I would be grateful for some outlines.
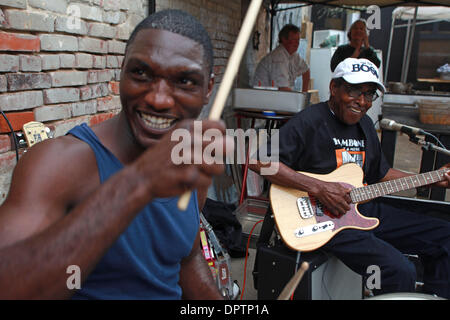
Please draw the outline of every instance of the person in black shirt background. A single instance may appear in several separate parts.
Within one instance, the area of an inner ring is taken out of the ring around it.
[[[376,54],[373,48],[369,45],[367,28],[365,21],[360,19],[354,22],[350,28],[347,34],[348,38],[350,42],[349,44],[339,46],[336,50],[331,60],[330,67],[333,73],[339,63],[347,58],[363,58],[367,59],[373,63],[379,68],[381,63]]]

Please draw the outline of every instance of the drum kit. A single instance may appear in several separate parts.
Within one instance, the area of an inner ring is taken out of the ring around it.
[[[200,239],[202,252],[204,257],[207,262],[213,277],[220,291],[224,297],[230,300],[235,300],[238,296],[240,292],[240,289],[237,283],[232,281],[231,272],[230,257],[227,251],[223,248],[215,234],[212,227],[204,217],[203,213],[200,213]]]
[[[391,293],[387,294],[384,294],[368,298],[367,300],[446,300],[446,299],[433,295],[418,293]]]

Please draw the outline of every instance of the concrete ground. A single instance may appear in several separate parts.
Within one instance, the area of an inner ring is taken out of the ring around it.
[[[241,291],[238,298],[240,301],[242,294],[243,290],[243,295],[242,300],[257,300],[257,292],[254,288],[252,273],[256,251],[254,248],[249,248],[249,254],[247,260],[247,268],[245,273],[244,273],[245,265],[245,258],[231,258],[231,274],[233,279],[237,281]],[[245,288],[244,285],[244,275],[245,274]]]
[[[257,291],[254,289],[252,273],[256,251],[254,245],[255,241],[251,241],[247,263],[245,271],[245,258],[231,258],[231,273],[233,280],[236,280],[241,290],[244,290],[242,300],[257,300]],[[409,137],[404,134],[398,134],[394,162],[394,168],[410,172],[419,173],[420,169],[420,164],[422,153],[421,147],[409,141]],[[401,196],[412,197],[416,197],[416,190],[414,189],[395,194]],[[450,201],[450,190],[447,190],[446,195],[446,201]],[[249,231],[247,226],[243,226],[244,233]],[[241,293],[238,298],[240,300]]]

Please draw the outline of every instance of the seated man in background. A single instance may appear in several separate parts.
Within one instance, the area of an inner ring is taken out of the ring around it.
[[[304,191],[315,198],[327,208],[332,216],[339,217],[349,211],[352,200],[350,196],[351,189],[338,183],[324,181],[303,174],[298,171],[320,174],[329,174],[345,163],[356,163],[364,170],[364,183],[372,184],[409,176],[413,174],[391,168],[383,155],[378,137],[372,121],[366,114],[378,96],[377,91],[385,92],[376,66],[368,60],[348,58],[337,66],[330,83],[330,97],[328,101],[307,107],[288,121],[279,131],[279,169],[275,174],[263,176],[271,182],[279,185]],[[373,290],[375,294],[397,292],[414,292],[415,288],[416,273],[415,266],[401,253],[418,254],[424,266],[424,291],[446,298],[450,298],[450,222],[419,214],[409,212],[407,208],[399,208],[373,201],[357,206],[363,216],[379,218],[380,223],[375,229],[367,231],[355,229],[345,229],[336,234],[331,240],[322,247],[325,251],[330,252],[355,272],[365,277],[369,266],[376,265],[381,269],[381,287]],[[442,181],[433,185],[448,188],[450,184],[450,164],[446,164],[448,171],[441,176]],[[258,163],[249,166],[253,170],[259,172],[269,164]]]
[[[302,91],[307,92],[309,88],[310,76],[309,67],[297,52],[300,39],[300,31],[298,27],[292,24],[288,24],[282,28],[279,34],[279,46],[264,57],[259,63],[256,69],[253,82],[253,87],[275,87],[281,90],[288,91],[292,91],[297,77],[302,76]]]

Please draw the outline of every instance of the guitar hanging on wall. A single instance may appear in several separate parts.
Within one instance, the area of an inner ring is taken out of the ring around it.
[[[47,129],[43,123],[34,121],[32,121],[23,125],[23,133],[25,137],[28,147],[31,147],[36,144],[40,142],[49,138],[49,137],[47,133]]]
[[[325,175],[300,172],[306,175],[326,182],[338,182],[352,188],[350,195],[352,201],[350,205],[351,209],[344,215],[337,217],[330,212],[315,198],[302,191],[273,184],[270,189],[270,200],[276,223],[282,238],[286,245],[295,251],[310,251],[318,249],[329,241],[340,231],[350,228],[364,230],[371,230],[378,226],[379,222],[378,218],[368,218],[358,213],[357,204],[371,200],[378,197],[442,181],[444,173],[450,169],[442,169],[366,186],[363,185],[363,170],[356,164],[350,163],[342,166],[330,173]]]

